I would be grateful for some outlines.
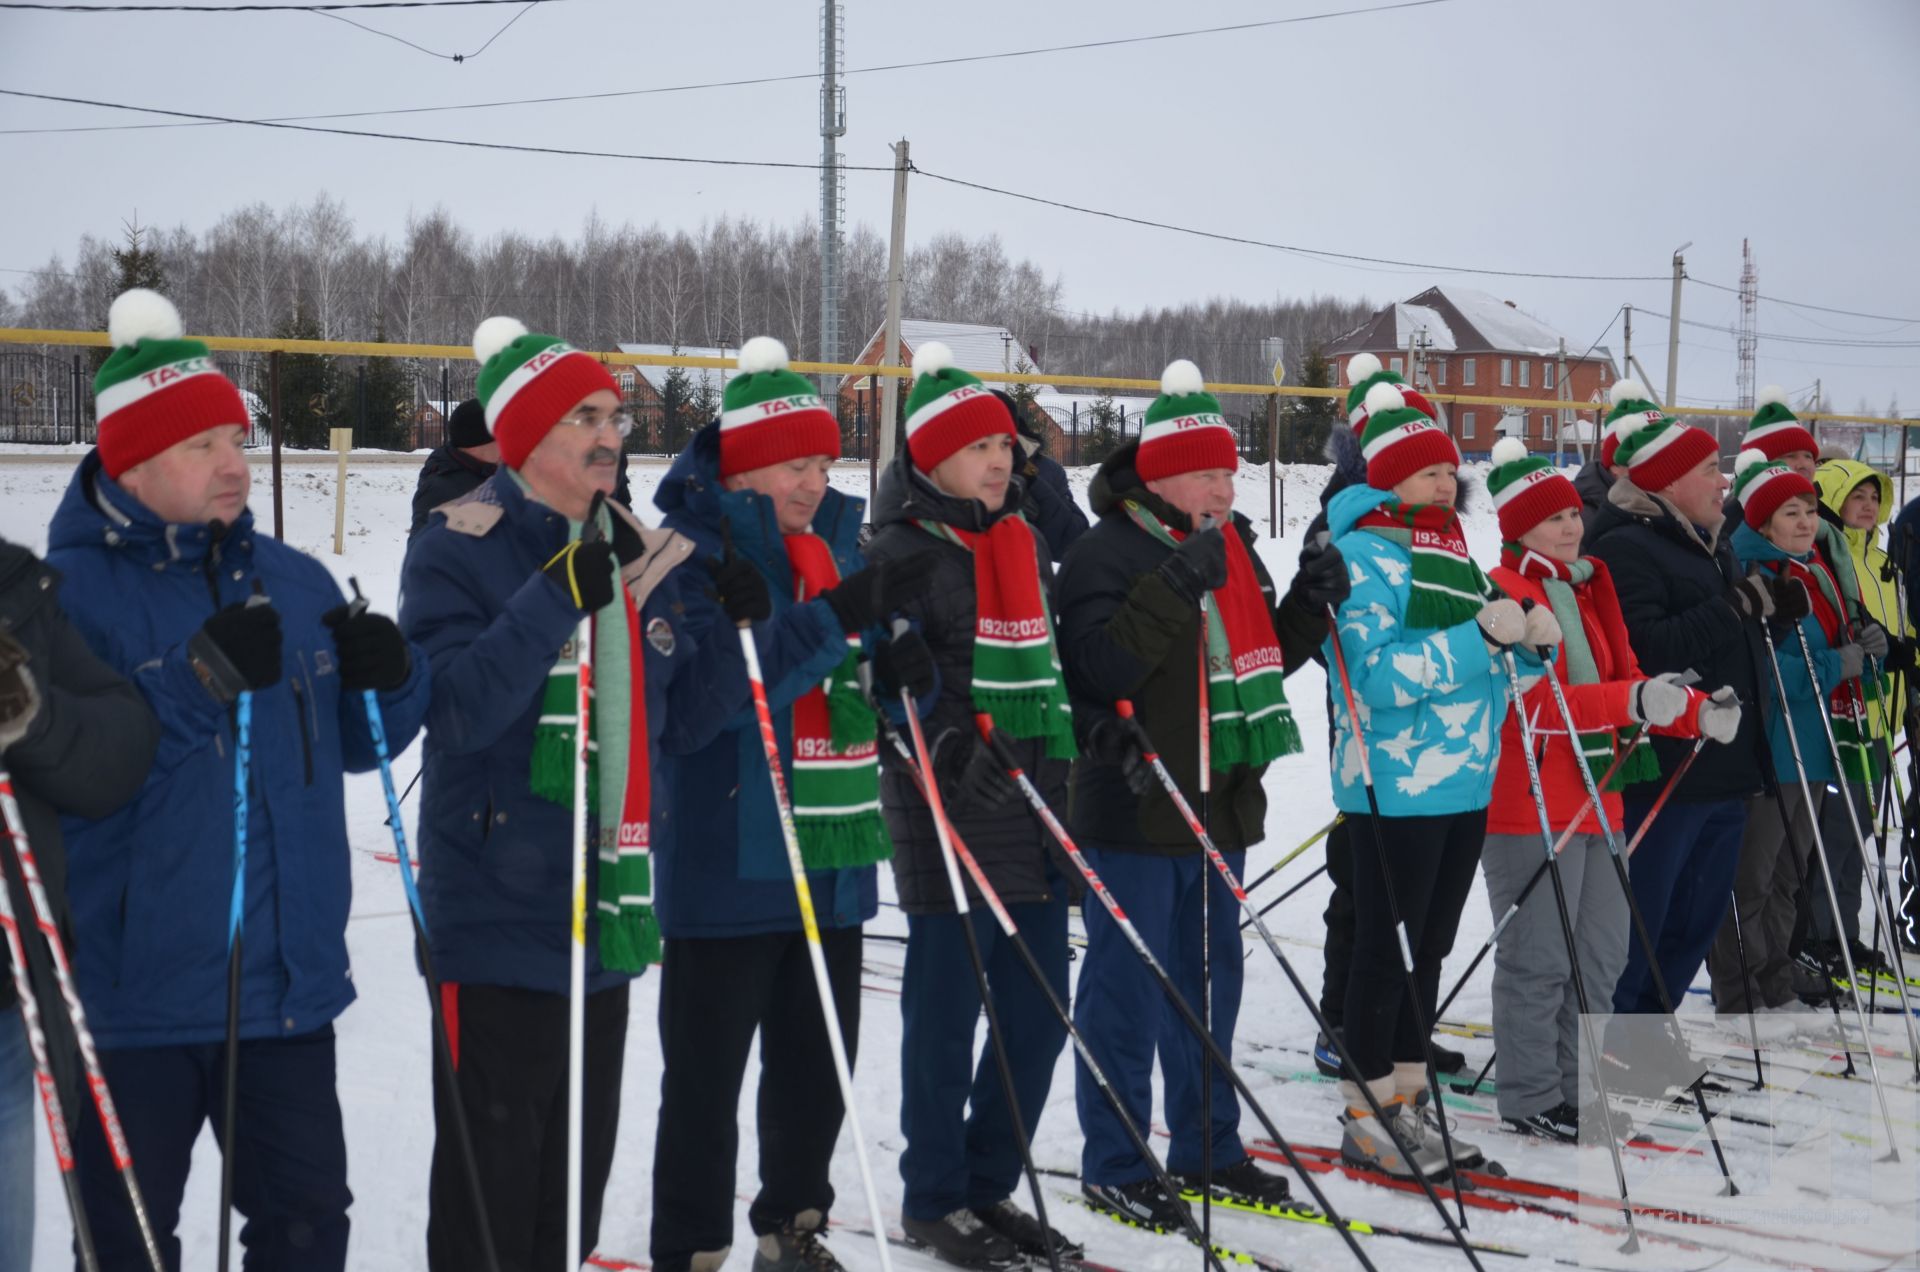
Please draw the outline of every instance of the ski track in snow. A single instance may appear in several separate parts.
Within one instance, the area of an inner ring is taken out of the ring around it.
[[[338,1021],[339,1079],[354,1194],[351,1268],[387,1272],[423,1266],[427,1171],[432,1142],[429,1028],[377,773],[347,779],[355,893],[348,938],[359,999]],[[327,564],[341,583],[356,575],[377,609],[394,612],[415,470],[407,465],[357,467],[350,471],[345,555],[331,554],[333,469],[289,465],[284,480],[287,540]],[[653,1139],[660,1068],[655,1026],[657,978],[649,974],[634,984],[621,1129],[599,1245],[610,1256],[647,1259]],[[1270,768],[1268,840],[1248,854],[1249,879],[1332,818],[1322,675],[1311,665],[1287,681],[1305,751]],[[869,991],[864,997],[856,1081],[860,1113],[890,1225],[899,1219],[899,1018],[896,996]],[[1903,1253],[1899,1259],[1870,1259],[1818,1244],[1648,1223],[1648,1228],[1720,1242],[1742,1252],[1720,1266],[1799,1266],[1912,1266],[1919,1243],[1913,1151],[1908,1151],[1895,1189],[1883,1196],[1876,1229],[1852,1233],[1857,1243]],[[1472,1237],[1570,1261],[1634,1268],[1699,1267],[1707,1262],[1670,1243],[1652,1243],[1637,1257],[1613,1254],[1617,1242],[1543,1215],[1469,1211]],[[1285,509],[1277,538],[1269,538],[1267,476],[1261,467],[1240,470],[1237,507],[1253,519],[1265,557],[1283,588],[1328,469],[1283,466]],[[1215,1211],[1216,1240],[1305,1269],[1352,1267],[1351,1253],[1331,1230]],[[1194,1266],[1195,1253],[1173,1240],[1125,1230],[1049,1193],[1053,1222],[1087,1243],[1089,1259],[1143,1272]],[[1286,1046],[1311,1045],[1312,1021],[1265,949],[1251,939],[1240,1037]],[[72,473],[63,465],[10,463],[0,454],[0,534],[44,552],[47,522]],[[1474,1121],[1461,1126],[1518,1175],[1546,1178],[1610,1197],[1615,1189],[1606,1155],[1520,1142]],[[1338,1144],[1338,1096],[1332,1084],[1286,1081],[1242,1065],[1242,1074],[1287,1135],[1307,1144]],[[1713,1212],[1718,1180],[1709,1154],[1627,1155],[1636,1200]],[[1266,917],[1287,957],[1311,989],[1319,989],[1327,881],[1323,875]],[[214,1264],[218,1157],[209,1131],[198,1143],[179,1228],[186,1268]],[[1424,1200],[1320,1174],[1314,1176],[1345,1215],[1434,1232],[1442,1227]],[[1076,1167],[1081,1143],[1074,1107],[1073,1052],[1064,1048],[1033,1151],[1042,1166]],[[69,1267],[67,1216],[43,1130],[37,1129],[36,1269]],[[1825,1080],[1817,1107],[1793,1111],[1814,1122],[1843,1100],[1834,1122],[1858,1133],[1878,1126],[1868,1086]],[[1381,1269],[1465,1266],[1458,1251],[1377,1237],[1361,1241]],[[1743,1190],[1754,1196],[1767,1184],[1757,1128],[1717,1123]],[[1450,985],[1492,928],[1484,891],[1477,881],[1443,983]],[[863,1227],[868,1223],[850,1141],[843,1134],[834,1169],[838,1217]],[[758,1188],[751,1080],[742,1092],[736,1184],[744,1197]],[[1745,1198],[1739,1219],[1787,1232],[1820,1233],[1824,1224]],[[1494,560],[1499,534],[1483,494],[1464,519],[1477,560]],[[1489,962],[1448,1012],[1452,1018],[1485,1021],[1489,1015]],[[1882,1060],[1897,1121],[1920,1117],[1920,1096],[1900,1085],[1901,1062]],[[842,1234],[832,1247],[849,1269],[877,1268],[875,1250],[861,1238]],[[646,518],[657,522],[649,497],[665,466],[634,461],[630,477]],[[1254,895],[1269,900],[1322,861],[1315,847]],[[745,1268],[752,1257],[745,1202],[740,1202],[730,1267]],[[254,505],[264,534],[272,529],[268,469],[256,464]],[[864,495],[867,470],[848,464],[832,476],[837,488]],[[870,941],[868,961],[878,967],[899,964],[902,946]],[[1488,1042],[1448,1037],[1477,1070],[1491,1051]],[[899,910],[884,906],[868,931],[904,933]],[[402,789],[418,770],[418,745],[393,763]],[[1897,1019],[1882,1016],[1875,1027],[1884,1044],[1905,1047]],[[1833,1161],[1859,1165],[1864,1151],[1838,1139]],[[934,1267],[928,1257],[894,1249],[901,1267]],[[1294,1071],[1310,1066],[1305,1056],[1261,1056]],[[1091,468],[1069,473],[1083,504]],[[1262,1135],[1252,1112],[1242,1109],[1242,1135]],[[1521,1261],[1483,1254],[1490,1271]],[[1618,1223],[1618,1211],[1594,1208],[1593,1218]],[[1786,1186],[1807,1211],[1819,1200]],[[405,804],[410,828],[418,808],[418,792]],[[882,896],[891,899],[891,876],[882,870]],[[1682,1143],[1684,1130],[1654,1132]],[[1739,1073],[1738,1055],[1720,1068]],[[1686,1010],[1706,1009],[1696,994]]]

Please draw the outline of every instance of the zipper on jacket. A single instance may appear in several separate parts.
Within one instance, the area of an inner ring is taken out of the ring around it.
[[[313,780],[313,766],[312,743],[307,723],[306,695],[302,689],[302,675],[296,675],[289,680],[296,708],[296,730],[300,736],[303,759],[304,784],[311,787]]]

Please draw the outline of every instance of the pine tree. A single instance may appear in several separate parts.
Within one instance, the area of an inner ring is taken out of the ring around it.
[[[363,389],[365,406],[365,418],[355,444],[397,450],[411,449],[410,409],[413,397],[412,386],[398,358],[370,357],[365,360]],[[374,343],[387,343],[383,317],[376,317]]]
[[[281,413],[284,444],[292,448],[325,449],[329,443],[328,432],[344,404],[332,358],[325,355],[290,353],[281,355]],[[275,327],[274,336],[281,339],[320,340],[319,323],[297,298],[292,313]]]
[[[666,454],[678,454],[694,430],[687,425],[694,388],[692,380],[684,367],[674,366],[669,369],[659,388],[662,429],[662,445]],[[677,355],[681,350],[676,342],[672,351]]]
[[[1301,397],[1290,399],[1282,411],[1281,458],[1290,462],[1319,462],[1332,429],[1340,419],[1339,400],[1335,398]],[[1303,387],[1326,388],[1334,387],[1331,365],[1318,345],[1310,348],[1303,362],[1300,382]]]
[[[114,298],[132,288],[145,288],[166,294],[167,282],[163,263],[158,252],[147,246],[147,229],[139,224],[137,210],[133,219],[122,224],[127,245],[112,249],[111,254],[115,269]],[[106,347],[96,347],[90,354],[92,368],[96,373],[110,352]],[[107,327],[107,315],[102,313],[97,327],[104,331]]]
[[[1088,411],[1087,430],[1082,437],[1080,449],[1080,463],[1099,465],[1127,441],[1120,424],[1120,410],[1109,394],[1103,393]]]

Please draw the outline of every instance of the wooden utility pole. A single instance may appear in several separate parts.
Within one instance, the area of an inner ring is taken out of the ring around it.
[[[1682,295],[1682,283],[1684,276],[1684,251],[1692,245],[1690,241],[1674,251],[1672,259],[1673,278],[1670,308],[1665,407],[1670,411],[1677,411],[1677,368]]]
[[[901,311],[904,291],[905,233],[908,177],[910,166],[908,140],[903,138],[893,146],[895,165],[887,286],[884,348],[878,366],[897,366],[901,337]],[[880,418],[875,422],[874,439],[875,470],[870,479],[870,486],[877,490],[877,474],[889,465],[895,454],[900,378],[891,375],[882,377]]]

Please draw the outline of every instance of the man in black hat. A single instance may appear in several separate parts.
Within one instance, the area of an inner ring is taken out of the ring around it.
[[[430,453],[421,470],[412,504],[412,519],[409,542],[424,529],[433,510],[472,491],[493,474],[499,463],[499,448],[488,427],[482,405],[476,398],[461,402],[449,417],[445,443]]]

